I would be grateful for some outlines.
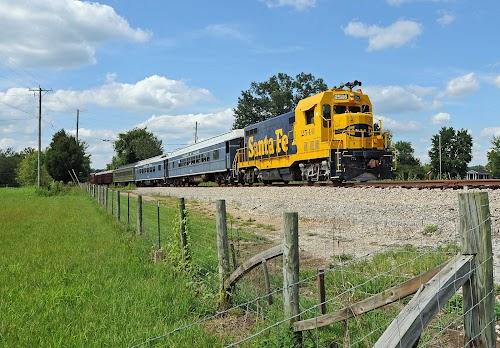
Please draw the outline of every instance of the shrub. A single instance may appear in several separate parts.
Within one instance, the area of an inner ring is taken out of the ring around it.
[[[36,193],[41,196],[46,196],[46,197],[59,195],[61,194],[65,194],[68,190],[68,189],[64,184],[62,181],[54,181],[52,182],[51,182],[47,185],[36,189]]]
[[[424,227],[423,235],[431,235],[438,231],[438,226],[434,224],[429,224]]]

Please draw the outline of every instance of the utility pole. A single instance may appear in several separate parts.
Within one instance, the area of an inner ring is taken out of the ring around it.
[[[78,138],[79,122],[79,115],[80,111],[81,110],[77,109],[77,114],[76,129],[76,141],[78,145]]]
[[[198,137],[198,135],[197,137],[198,129],[198,123],[196,120],[195,125],[195,134],[194,141],[196,145]]]
[[[439,134],[439,180],[443,179],[442,178],[442,155],[441,138],[441,134]]]
[[[29,91],[31,91],[38,92],[39,96],[39,109],[38,130],[38,158],[37,171],[37,187],[40,187],[41,163],[41,122],[42,108],[41,110],[42,104],[42,92],[48,92],[53,90],[49,90],[43,89],[39,86],[38,88],[34,89],[29,89]]]

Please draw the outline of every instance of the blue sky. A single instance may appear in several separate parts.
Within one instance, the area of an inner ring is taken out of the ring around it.
[[[27,88],[39,86],[54,90],[44,95],[42,147],[47,146],[53,133],[62,128],[74,133],[77,108],[81,109],[80,136],[89,146],[93,168],[103,168],[113,154],[111,141],[119,132],[145,125],[163,140],[167,152],[192,141],[195,121],[199,121],[199,137],[204,138],[230,130],[233,121],[232,110],[242,89],[248,88],[251,82],[263,80],[281,71],[293,75],[305,71],[322,78],[331,86],[354,79],[363,80],[363,89],[372,99],[375,113],[394,134],[394,139],[411,140],[420,159],[426,161],[431,136],[443,125],[469,129],[474,139],[474,156],[472,164],[484,164],[491,137],[500,134],[500,48],[498,44],[500,3],[496,1],[434,0],[411,0],[347,1],[325,0],[165,1],[122,1],[78,2],[67,0],[1,0],[0,8],[3,33],[0,39],[0,148],[12,147],[18,150],[37,143],[37,100]]]

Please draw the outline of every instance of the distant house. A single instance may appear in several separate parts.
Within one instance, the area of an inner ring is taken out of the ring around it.
[[[483,171],[469,170],[466,174],[466,179],[469,180],[476,180],[487,179],[491,179],[491,174],[487,172]]]

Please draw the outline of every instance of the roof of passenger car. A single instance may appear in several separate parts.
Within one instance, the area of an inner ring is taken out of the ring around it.
[[[207,139],[174,151],[168,154],[167,158],[171,158],[198,150],[211,146],[228,141],[240,138],[243,138],[244,134],[244,129],[237,129],[226,133],[216,136]]]

